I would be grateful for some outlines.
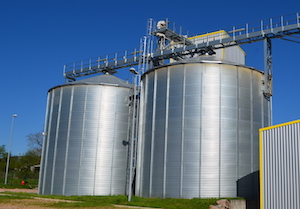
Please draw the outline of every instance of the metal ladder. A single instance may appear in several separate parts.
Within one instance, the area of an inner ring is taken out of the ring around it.
[[[143,54],[140,57],[138,67],[138,72],[133,68],[129,69],[134,75],[134,79],[131,97],[130,110],[130,114],[131,122],[130,120],[129,143],[129,162],[127,183],[128,187],[128,201],[130,201],[132,196],[136,171],[137,159],[138,134],[140,100],[139,96],[140,92],[140,82],[141,76],[148,68],[149,58],[148,54],[151,46],[151,40],[150,36],[152,31],[153,21],[154,20],[150,19],[148,21],[146,36],[140,41],[140,52]]]

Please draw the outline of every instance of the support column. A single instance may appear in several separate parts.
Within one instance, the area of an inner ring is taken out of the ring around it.
[[[270,97],[273,95],[272,88],[272,52],[272,48],[271,39],[267,37],[265,37],[264,40],[264,81],[264,95],[269,98]]]
[[[268,118],[269,118],[268,124],[271,125],[273,124],[272,115],[272,101],[273,89],[272,84],[273,80],[272,69],[272,48],[271,39],[267,37],[265,37],[264,40],[264,75],[263,79],[264,86],[263,93],[265,97],[269,102],[268,104],[269,104]]]

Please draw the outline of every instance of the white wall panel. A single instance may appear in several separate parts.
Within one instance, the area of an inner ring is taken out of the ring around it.
[[[260,129],[260,159],[261,199],[261,209],[286,208],[300,208],[299,198],[300,196],[300,160],[299,156],[300,150],[300,120]]]

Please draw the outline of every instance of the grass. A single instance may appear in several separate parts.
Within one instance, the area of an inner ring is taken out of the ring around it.
[[[46,205],[50,207],[61,208],[73,208],[88,207],[95,208],[107,207],[115,204],[145,207],[161,208],[168,209],[190,209],[201,208],[205,209],[209,208],[209,205],[215,205],[218,199],[213,198],[205,199],[196,198],[192,199],[184,199],[168,198],[164,199],[156,198],[149,198],[137,197],[133,196],[131,202],[127,202],[127,196],[122,195],[118,196],[69,196],[71,197],[52,195],[42,195],[23,193],[8,192],[4,192],[5,196],[3,197],[12,198],[28,198],[37,197],[59,199],[78,201],[76,202],[52,202]],[[228,200],[235,199],[237,198],[228,198]],[[12,194],[14,196],[8,196]]]
[[[9,195],[0,195],[0,202],[4,201],[2,200],[16,199],[29,199],[30,197],[15,196]]]
[[[88,207],[95,208],[108,207],[115,204],[145,207],[161,208],[168,209],[190,209],[201,208],[205,209],[209,208],[209,205],[215,205],[218,199],[213,198],[203,199],[198,198],[190,199],[184,199],[168,198],[164,199],[158,198],[146,198],[133,196],[130,202],[127,201],[127,196],[123,195],[124,196],[70,196],[44,195],[40,195],[28,193],[4,192],[5,196],[0,195],[0,201],[28,198],[38,197],[47,198],[69,200],[76,201],[78,202],[51,202],[47,203],[47,207],[64,208],[73,208]],[[25,185],[21,185],[22,180],[18,179],[8,179],[8,182],[5,186],[1,178],[0,180],[0,188],[21,188],[28,189],[37,187],[38,181],[37,179],[27,179]],[[226,198],[229,200],[237,198]]]
[[[24,185],[21,184],[22,180],[20,179],[8,179],[6,186],[4,183],[4,179],[1,179],[0,177],[0,188],[10,188],[8,189],[18,188],[29,189],[36,188],[38,184],[38,179],[26,179],[26,184]]]

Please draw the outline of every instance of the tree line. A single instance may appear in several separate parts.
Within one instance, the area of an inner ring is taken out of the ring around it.
[[[26,136],[27,140],[28,149],[27,150],[23,155],[10,155],[9,172],[11,176],[12,174],[14,178],[20,178],[24,179],[29,178],[33,176],[37,176],[39,169],[38,170],[41,158],[42,146],[43,140],[43,136],[42,132],[38,132],[36,133],[30,134]],[[4,178],[6,167],[7,162],[8,152],[5,145],[0,145],[0,178]]]

